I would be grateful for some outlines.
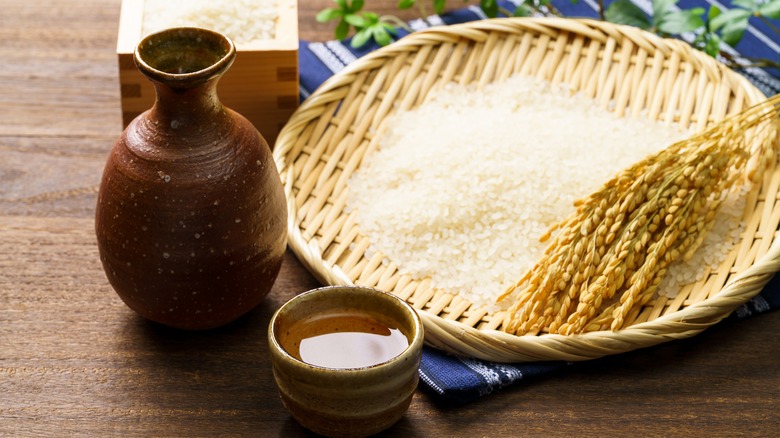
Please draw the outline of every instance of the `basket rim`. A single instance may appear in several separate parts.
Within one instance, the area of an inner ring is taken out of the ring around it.
[[[547,334],[519,336],[492,329],[479,329],[455,320],[445,319],[424,309],[416,308],[424,323],[426,331],[426,343],[447,352],[498,362],[516,362],[550,360],[580,361],[625,352],[695,335],[725,318],[735,309],[757,294],[780,268],[780,244],[773,234],[771,248],[747,269],[734,276],[716,293],[708,298],[645,322],[637,323],[616,331],[596,331],[573,335]],[[360,58],[329,78],[303,102],[279,134],[273,153],[279,174],[284,174],[292,162],[287,155],[303,127],[318,117],[317,108],[322,107],[322,101],[330,102],[345,95],[344,86],[350,75],[384,62],[394,54],[409,51],[432,38],[457,40],[465,35],[477,41],[486,39],[489,33],[513,28],[519,23],[544,33],[551,28],[605,40],[628,34],[653,43],[655,48],[671,52],[696,50],[681,41],[663,38],[634,27],[614,24],[592,19],[566,18],[526,18],[499,18],[431,28],[413,33],[388,46],[376,50]],[[288,245],[307,269],[322,283],[337,285],[354,284],[338,266],[329,265],[322,257],[316,237],[307,240],[299,225],[298,211],[293,195],[293,178],[286,178],[285,184],[288,206]],[[745,78],[709,57],[694,56],[702,71],[724,70],[753,104],[767,98]]]

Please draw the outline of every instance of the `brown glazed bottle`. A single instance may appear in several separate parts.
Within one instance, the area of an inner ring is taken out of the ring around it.
[[[279,272],[286,245],[286,203],[282,185],[267,143],[249,121],[220,103],[216,89],[217,82],[233,63],[236,53],[233,43],[219,33],[197,28],[173,28],[145,37],[136,48],[134,58],[139,70],[153,82],[157,96],[154,106],[131,122],[118,140],[108,158],[99,192],[96,215],[96,233],[101,260],[108,279],[119,296],[132,310],[153,321],[181,329],[209,329],[229,323],[257,306],[268,293]]]

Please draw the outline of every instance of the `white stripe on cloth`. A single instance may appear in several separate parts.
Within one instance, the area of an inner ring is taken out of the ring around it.
[[[763,297],[761,295],[757,295],[746,303],[737,308],[734,312],[737,318],[743,318],[751,316],[755,313],[756,314],[764,313],[772,308],[768,301]]]
[[[420,18],[414,19],[407,23],[413,31],[417,31],[429,28],[429,27],[442,26],[446,25],[446,24],[439,15],[433,14],[424,19]]]
[[[762,313],[767,311],[771,309],[771,307],[768,301],[763,297],[759,295],[752,300],[753,302],[754,307],[756,308],[757,312]]]
[[[488,17],[480,7],[476,5],[470,5],[468,8],[469,10],[479,17],[479,19],[487,19]]]
[[[331,50],[345,65],[355,61],[357,58],[344,44],[339,41],[330,41],[325,43],[327,48]]]
[[[309,43],[309,50],[315,54],[331,72],[336,73],[342,70],[346,65],[332,52],[326,47],[324,43],[319,42]]]
[[[499,363],[493,364],[489,367],[479,361],[465,358],[458,359],[465,365],[483,377],[487,382],[487,386],[483,386],[479,388],[479,392],[480,396],[487,395],[495,389],[522,378],[522,373],[514,367],[507,367]],[[499,371],[506,375],[509,380],[502,382],[501,376]]]
[[[303,85],[299,85],[299,89],[300,97],[305,100],[305,99],[309,97],[311,93],[307,90],[305,89]]]
[[[408,23],[410,27],[413,31],[417,31],[425,29],[429,27],[426,21],[420,18],[418,18],[410,21]]]
[[[446,25],[446,24],[439,15],[432,15],[426,18],[427,21],[431,27],[438,26],[442,26]]]
[[[420,378],[431,388],[436,392],[441,395],[443,395],[445,391],[430,378],[421,368],[419,371]]]
[[[600,7],[598,3],[596,1],[592,0],[585,0],[585,2],[589,7],[595,11],[598,11]]]

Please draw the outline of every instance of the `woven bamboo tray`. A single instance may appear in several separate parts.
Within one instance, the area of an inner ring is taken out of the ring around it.
[[[566,336],[561,335],[515,336],[500,331],[503,312],[491,313],[458,296],[431,288],[427,279],[417,280],[398,272],[394,263],[382,263],[383,254],[365,255],[372,237],[362,235],[352,215],[343,212],[347,197],[347,178],[359,167],[367,150],[374,146],[381,123],[396,110],[418,106],[429,92],[449,82],[486,84],[519,74],[565,84],[592,97],[621,116],[632,117],[641,113],[654,120],[700,128],[765,99],[747,80],[682,42],[661,38],[637,29],[592,20],[519,18],[489,20],[427,30],[407,36],[398,42],[365,56],[331,78],[306,100],[280,133],[273,153],[288,197],[290,247],[305,266],[325,284],[356,284],[385,290],[400,296],[417,309],[425,323],[426,343],[449,352],[499,362],[554,360],[584,360],[628,351],[694,335],[720,320],[758,293],[780,266],[780,245],[774,244],[780,213],[778,198],[780,168],[769,171],[762,185],[748,195],[744,237],[720,268],[704,280],[684,288],[674,300],[662,298],[649,302],[640,312],[632,314],[625,329]]]

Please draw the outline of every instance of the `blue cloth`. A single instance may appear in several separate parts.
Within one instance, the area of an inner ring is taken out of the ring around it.
[[[426,346],[420,370],[421,383],[445,402],[456,404],[466,403],[489,394],[511,384],[553,374],[570,365],[564,362],[529,363],[521,364],[500,364],[452,356]],[[329,77],[360,57],[378,48],[373,42],[359,49],[352,48],[347,41],[311,42],[299,41],[300,92],[302,101]],[[756,57],[772,59],[780,59],[780,39],[765,24],[751,18],[751,25],[736,48],[724,48],[737,57]],[[731,318],[742,318],[780,308],[780,276],[775,276],[762,293],[735,311]],[[455,24],[486,18],[478,7],[472,6],[441,15],[415,20],[409,23],[412,30],[419,30],[430,26]],[[768,96],[780,93],[780,71],[752,68],[740,72]],[[574,3],[569,0],[553,0],[553,5],[566,16],[577,17],[597,17],[597,4],[595,0],[582,0]],[[685,8],[717,4],[715,0],[680,0],[679,5]],[[652,10],[650,0],[631,0],[648,13]],[[519,2],[499,1],[500,5],[509,11],[513,10]],[[398,28],[397,39],[407,35],[407,31]],[[722,1],[726,8],[730,7],[730,1]]]
[[[323,81],[358,58],[378,48],[373,41],[358,49],[352,48],[349,40],[342,41],[316,42],[299,41],[300,94],[302,100],[309,96]],[[723,45],[723,49],[746,63],[748,58],[780,59],[780,37],[762,21],[754,17],[739,44],[734,48]],[[441,15],[432,15],[424,20],[418,19],[408,23],[413,30],[420,30],[428,27],[461,23],[487,18],[478,6],[471,6]],[[768,96],[780,93],[780,72],[774,69],[747,68],[739,72],[745,76],[758,88]],[[594,18],[598,17],[596,0],[553,0],[552,4],[565,16]],[[697,6],[707,7],[715,5],[721,8],[731,8],[731,0],[679,0],[679,6],[685,8]],[[651,0],[631,0],[648,14],[652,11]],[[504,9],[512,11],[520,1],[498,1]],[[403,29],[398,29],[397,40],[409,34]],[[780,20],[771,20],[776,27],[780,27]]]

